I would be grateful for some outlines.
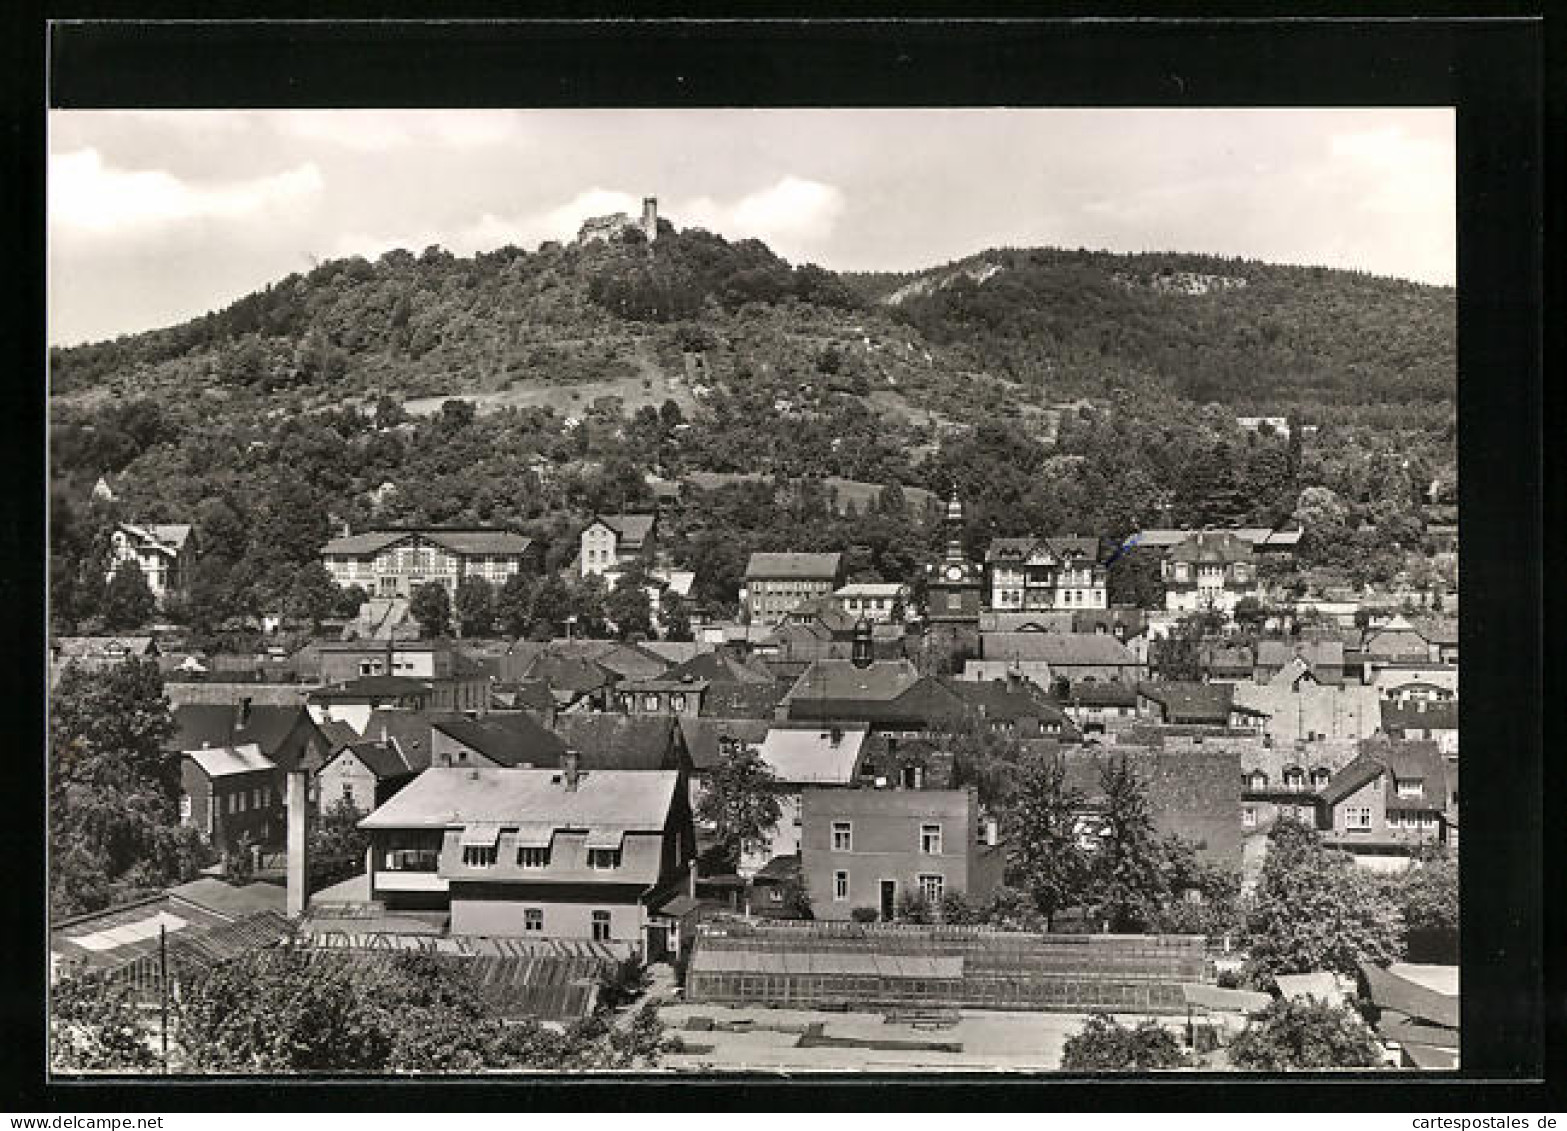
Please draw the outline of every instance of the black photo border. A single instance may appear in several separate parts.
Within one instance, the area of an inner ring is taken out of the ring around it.
[[[202,22],[136,21],[119,5],[84,3],[65,13],[23,9],[0,56],[6,68],[6,164],[0,199],[15,249],[0,339],[16,372],[6,389],[9,483],[0,511],[8,539],[11,636],[37,648],[10,672],[36,710],[10,750],[12,820],[0,825],[13,882],[0,949],[8,976],[0,993],[0,1102],[19,1110],[452,1109],[576,1106],[586,1110],[640,1110],[653,1103],[711,1110],[1005,1108],[1132,1110],[1562,1110],[1559,1054],[1544,1038],[1561,1035],[1563,988],[1543,941],[1565,936],[1559,902],[1545,900],[1545,800],[1562,796],[1560,766],[1544,764],[1543,451],[1544,139],[1564,132],[1560,96],[1546,103],[1546,24],[1525,6],[1381,8],[1352,19],[1233,9],[1230,16],[1124,19],[950,19],[931,8],[902,17],[700,19],[552,19],[419,22],[429,11],[402,4],[403,23],[383,20],[396,5],[341,4],[325,22],[311,4],[203,4]],[[1462,797],[1463,1073],[1314,1075],[1273,1080],[1234,1074],[1121,1079],[994,1075],[425,1080],[46,1080],[44,1065],[43,773],[45,676],[45,485],[44,184],[46,108],[742,106],[1455,106],[1459,162],[1458,261],[1463,697],[1471,768]],[[465,16],[511,15],[476,3]]]

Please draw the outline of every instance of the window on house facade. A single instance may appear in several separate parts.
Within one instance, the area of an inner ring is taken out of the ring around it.
[[[1313,788],[1318,789],[1326,788],[1331,778],[1331,773],[1325,768],[1320,767],[1313,770],[1311,776],[1311,780]]]
[[[1345,829],[1369,830],[1371,826],[1371,807],[1346,807],[1345,812]]]
[[[1300,790],[1304,788],[1305,782],[1305,777],[1304,772],[1298,769],[1290,769],[1285,771],[1283,779],[1285,788],[1291,790]]]
[[[671,710],[677,713],[684,712],[687,706],[687,699],[685,695],[681,693],[674,693],[670,699],[670,706]]]
[[[834,873],[834,892],[833,897],[835,901],[841,902],[849,900],[850,888],[849,872],[845,870],[839,870]]]
[[[644,710],[650,712],[655,712],[659,710],[660,706],[660,699],[658,695],[654,694],[648,694],[644,696],[643,705]]]
[[[1259,771],[1253,771],[1247,778],[1246,782],[1247,788],[1253,791],[1261,791],[1266,789],[1268,784],[1268,779],[1266,773]]]
[[[1396,780],[1396,791],[1398,796],[1402,798],[1417,798],[1423,796],[1423,779],[1415,778],[1401,778]]]
[[[593,941],[609,941],[611,937],[611,913],[606,910],[596,910],[592,912],[591,927]]]
[[[524,928],[526,932],[542,932],[544,924],[543,917],[543,910],[538,908],[525,908],[524,913]]]
[[[937,904],[941,901],[944,890],[944,879],[941,875],[927,874],[918,875],[918,881],[921,894],[927,903]]]
[[[237,806],[237,812],[244,813],[247,808],[247,798],[244,791],[240,791],[232,796]]]
[[[832,851],[843,852],[852,851],[852,823],[847,821],[833,821],[832,826]]]
[[[611,870],[618,869],[621,865],[621,850],[617,848],[594,848],[588,850],[588,868],[595,870]]]
[[[495,865],[497,858],[497,846],[470,845],[463,848],[462,853],[463,866],[479,868],[488,868]]]
[[[190,820],[192,816],[193,806],[191,797],[187,794],[182,793],[180,797],[179,808],[181,822]]]
[[[920,831],[920,850],[922,854],[932,854],[939,855],[942,851],[942,830],[940,824],[922,824]]]
[[[1257,822],[1257,814],[1255,808],[1251,806],[1245,806],[1242,811],[1242,823],[1244,827],[1254,827]]]
[[[548,867],[550,862],[550,847],[521,847],[518,852],[518,864],[525,869],[543,869]]]

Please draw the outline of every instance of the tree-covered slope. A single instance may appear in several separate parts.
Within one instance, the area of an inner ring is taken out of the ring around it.
[[[328,262],[176,327],[51,352],[51,391],[77,397],[99,391],[180,399],[213,387],[302,396],[319,404],[387,393],[399,399],[665,377],[799,399],[827,387],[861,397],[882,394],[880,409],[974,422],[1067,398],[1138,388],[1255,411],[1284,405],[1450,402],[1455,380],[1453,291],[1347,272],[1186,255],[1123,256],[1084,251],[998,250],[914,275],[839,275],[810,265],[791,267],[760,243],[665,225],[651,248],[635,228],[614,240],[494,251],[460,259],[439,248]],[[687,355],[702,356],[701,376],[687,366]]]

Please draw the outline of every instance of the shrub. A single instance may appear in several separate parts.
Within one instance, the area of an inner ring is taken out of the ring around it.
[[[869,907],[856,907],[851,910],[851,920],[856,923],[867,924],[879,922],[880,915],[877,909]]]
[[[1065,1042],[1061,1067],[1068,1071],[1141,1071],[1174,1069],[1190,1066],[1190,1061],[1175,1035],[1155,1021],[1148,1019],[1129,1029],[1105,1014],[1097,1013],[1090,1017],[1084,1027]]]

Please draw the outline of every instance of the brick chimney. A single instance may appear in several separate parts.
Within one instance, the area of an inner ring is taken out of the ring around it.
[[[562,776],[564,787],[567,792],[576,792],[582,775],[580,768],[580,755],[578,751],[569,748],[562,753],[561,760]]]

